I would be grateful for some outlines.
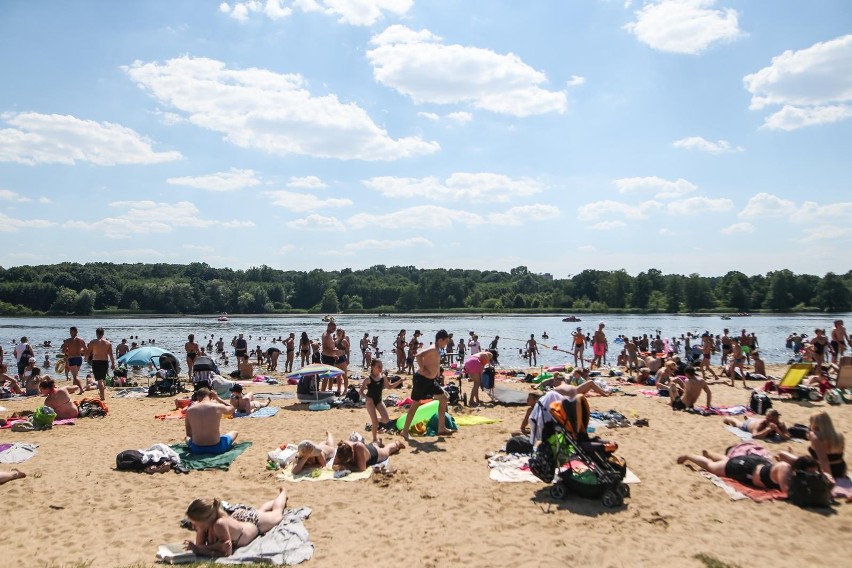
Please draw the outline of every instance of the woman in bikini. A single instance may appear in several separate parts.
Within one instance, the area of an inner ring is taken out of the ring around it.
[[[379,445],[375,443],[367,444],[361,442],[339,441],[333,467],[336,471],[347,470],[355,472],[365,471],[369,467],[373,466],[386,460],[392,455],[398,454],[401,449],[406,447],[402,441],[397,440],[388,446]]]
[[[362,382],[359,391],[362,397],[366,396],[366,408],[371,421],[371,431],[374,443],[378,443],[379,415],[381,416],[381,424],[384,425],[391,423],[386,407],[383,400],[383,388],[394,388],[400,385],[404,379],[401,378],[394,382],[390,382],[386,372],[384,372],[382,360],[376,359],[371,362],[370,369],[370,373],[367,379]]]
[[[814,362],[818,365],[818,369],[822,367],[825,361],[825,352],[829,342],[825,334],[825,330],[818,328],[814,330],[816,335],[811,342],[813,350],[813,354]]]
[[[288,337],[288,338],[283,341],[286,350],[285,371],[288,373],[293,371],[293,365],[295,353],[295,333],[291,332]]]
[[[575,361],[575,367],[579,366],[584,367],[585,360],[584,362],[583,356],[585,347],[585,337],[580,327],[578,327],[575,332],[572,332],[573,340],[573,354]]]
[[[227,512],[222,506],[221,499],[196,499],[188,507],[186,515],[196,532],[196,541],[184,540],[184,548],[200,556],[213,557],[230,556],[234,550],[248,544],[257,537],[266,533],[280,523],[283,518],[287,500],[286,490],[281,486],[278,497],[265,503],[257,509],[241,504],[229,506]]]
[[[837,479],[846,476],[847,468],[844,458],[845,441],[844,436],[835,430],[829,414],[823,411],[812,415],[810,419],[808,438],[810,442],[809,453],[818,463],[822,472],[831,475],[833,483]],[[791,464],[798,458],[791,451],[779,452],[778,459]]]
[[[307,333],[303,331],[301,335],[299,344],[300,354],[301,359],[300,364],[301,367],[305,367],[310,361],[311,343]]]
[[[406,331],[403,328],[399,333],[394,343],[394,347],[396,354],[398,373],[405,373],[406,357],[406,349],[407,343],[405,336]]]
[[[300,473],[304,468],[325,467],[327,463],[333,459],[336,450],[332,435],[327,431],[325,441],[319,443],[315,443],[308,440],[304,440],[298,444],[296,458],[292,471],[294,475]]]
[[[476,352],[469,356],[465,361],[463,369],[469,376],[473,384],[468,404],[468,406],[476,406],[482,403],[479,397],[479,391],[481,387],[483,369],[492,362],[494,358],[494,354],[492,351]]]
[[[46,397],[44,402],[44,406],[48,406],[56,412],[56,419],[64,419],[75,418],[79,416],[78,408],[74,403],[70,396],[69,389],[76,390],[76,387],[64,387],[56,388],[55,381],[51,378],[45,378],[39,384],[39,392]]]

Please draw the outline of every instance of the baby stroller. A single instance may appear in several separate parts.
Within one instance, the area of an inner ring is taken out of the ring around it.
[[[186,392],[185,388],[182,384],[179,376],[180,368],[179,362],[173,354],[169,353],[164,353],[156,357],[152,357],[151,361],[156,370],[153,383],[151,383],[149,378],[148,396],[156,396],[162,394],[173,396],[180,392]]]
[[[213,359],[207,356],[197,356],[193,362],[193,370],[192,381],[194,390],[201,388],[205,388],[212,389],[212,380],[217,368]]]
[[[618,447],[615,442],[602,440],[598,437],[590,438],[587,431],[590,415],[588,402],[583,395],[578,395],[573,399],[565,399],[552,403],[549,410],[554,422],[546,423],[543,440],[530,460],[531,471],[547,483],[556,479],[550,489],[551,498],[563,500],[570,494],[592,499],[600,499],[603,505],[610,508],[621,506],[630,495],[630,488],[623,482],[627,469],[625,460],[614,454]],[[554,471],[558,466],[560,471],[554,476]],[[548,452],[550,463],[540,463],[548,461]]]

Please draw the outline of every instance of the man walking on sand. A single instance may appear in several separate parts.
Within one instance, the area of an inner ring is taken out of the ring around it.
[[[427,348],[417,353],[416,358],[418,368],[413,377],[413,384],[410,397],[413,401],[409,409],[403,429],[401,433],[404,439],[408,440],[410,436],[409,430],[415,414],[422,400],[432,398],[439,401],[438,416],[438,435],[449,435],[454,433],[446,428],[445,417],[448,404],[448,395],[438,383],[438,379],[440,371],[440,350],[445,349],[449,340],[449,335],[447,331],[442,329],[436,333],[435,343]]]
[[[66,358],[66,373],[70,371],[74,385],[79,388],[79,394],[84,393],[84,387],[78,378],[78,374],[83,362],[83,356],[87,348],[86,342],[82,338],[78,337],[78,329],[73,326],[70,329],[70,337],[63,342],[62,350]]]
[[[104,329],[99,327],[96,331],[96,339],[89,343],[86,353],[86,357],[91,359],[92,372],[96,380],[101,402],[105,399],[105,382],[107,374],[110,369],[115,370],[115,360],[112,346],[110,342],[104,338]]]

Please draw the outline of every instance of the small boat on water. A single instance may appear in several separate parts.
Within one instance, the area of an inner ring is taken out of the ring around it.
[[[217,321],[221,322],[225,322],[229,321],[228,315],[224,313],[220,315],[219,315],[217,319]]]
[[[573,315],[565,317],[561,320],[564,322],[579,322],[582,320],[581,319]]]
[[[334,316],[328,315],[327,315],[322,318],[322,321],[327,323],[331,322],[335,322],[335,320]]]
[[[731,320],[731,316],[727,315],[722,315],[720,316],[722,320]]]

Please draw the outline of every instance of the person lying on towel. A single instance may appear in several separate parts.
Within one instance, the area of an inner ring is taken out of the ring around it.
[[[196,391],[194,397],[199,401],[187,408],[185,416],[185,422],[186,442],[191,453],[200,454],[221,454],[229,451],[238,435],[237,431],[230,431],[220,436],[220,425],[222,417],[234,414],[234,408],[230,405],[221,401],[215,392],[203,388]]]

